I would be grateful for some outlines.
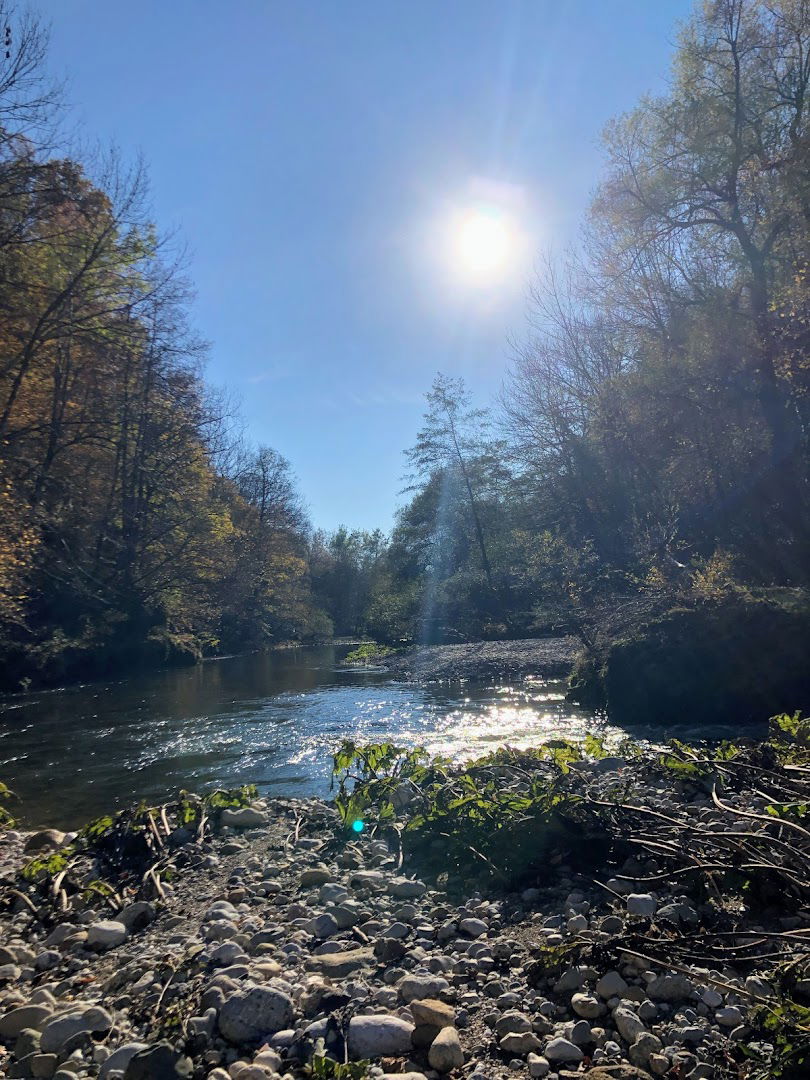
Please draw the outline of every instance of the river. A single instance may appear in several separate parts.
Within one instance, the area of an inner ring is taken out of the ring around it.
[[[340,668],[347,646],[290,649],[221,659],[190,668],[160,670],[124,680],[0,698],[0,777],[21,799],[11,810],[24,824],[74,828],[93,818],[140,800],[163,800],[183,788],[192,790],[254,782],[263,793],[302,796],[329,792],[330,754],[346,736],[363,742],[392,740],[460,758],[478,755],[505,743],[521,748],[559,737],[582,739],[589,732],[619,737],[627,733],[592,713],[565,703],[563,682],[537,679],[510,685],[416,687],[392,680],[386,673]]]

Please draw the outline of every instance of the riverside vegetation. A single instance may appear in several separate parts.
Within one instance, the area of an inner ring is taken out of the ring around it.
[[[802,1078],[810,1067],[810,939],[806,919],[810,893],[810,719],[787,715],[774,718],[770,739],[758,744],[646,749],[628,741],[610,750],[592,738],[581,748],[563,742],[526,752],[504,749],[463,766],[388,744],[343,746],[334,756],[335,804],[312,800],[261,800],[248,788],[142,807],[93,823],[76,835],[7,833],[3,851],[0,1034],[8,1077],[251,1080],[309,1077],[438,1077],[461,1070],[471,1080],[494,1080],[516,1074],[562,1078]]]

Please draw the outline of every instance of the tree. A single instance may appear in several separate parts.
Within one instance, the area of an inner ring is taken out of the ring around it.
[[[750,331],[744,349],[746,376],[750,378],[768,440],[768,468],[758,489],[802,553],[792,564],[806,563],[810,550],[807,486],[801,463],[807,448],[807,434],[790,382],[781,377],[774,300],[808,250],[810,215],[810,161],[807,114],[810,73],[810,10],[805,0],[713,0],[704,4],[683,31],[676,56],[672,89],[668,96],[647,100],[607,129],[608,173],[595,203],[593,247],[604,295],[639,328],[676,348],[696,306],[727,307]]]
[[[446,474],[449,483],[453,475],[457,475],[463,487],[483,571],[490,589],[494,588],[493,574],[479,508],[481,493],[498,452],[496,444],[488,439],[489,418],[484,410],[472,408],[462,379],[455,379],[438,374],[427,397],[428,407],[415,444],[406,454],[414,472],[414,477],[423,481],[438,473]]]

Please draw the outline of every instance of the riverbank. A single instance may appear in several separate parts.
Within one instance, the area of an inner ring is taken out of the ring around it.
[[[395,677],[418,683],[445,681],[476,681],[533,677],[546,678],[564,678],[570,674],[582,646],[577,638],[569,636],[555,638],[491,641],[449,645],[414,646],[393,656],[382,659],[379,663]]]
[[[574,811],[578,843],[527,804],[483,852],[465,851],[455,834],[416,830],[421,799],[430,797],[429,780],[398,796],[401,830],[372,829],[376,810],[368,805],[366,830],[344,830],[334,805],[318,800],[249,800],[239,809],[187,801],[96,828],[66,868],[43,863],[34,882],[15,873],[33,840],[11,832],[4,839],[0,967],[0,1072],[11,1077],[250,1080],[315,1076],[459,1077],[502,1080],[509,1076],[623,1078],[657,1075],[694,1080],[773,1076],[787,1040],[798,1045],[794,1009],[810,1004],[806,955],[810,946],[809,836],[799,824],[765,810],[790,784],[796,798],[808,787],[806,765],[780,763],[772,744],[715,760],[688,753],[579,757],[568,754],[502,755],[444,777],[453,786],[471,779],[481,798],[524,799],[530,791],[553,792],[554,813]],[[372,1062],[343,1072],[322,1057]],[[505,850],[522,836],[523,853]]]

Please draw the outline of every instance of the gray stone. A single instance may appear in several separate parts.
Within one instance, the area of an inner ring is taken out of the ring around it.
[[[117,946],[128,938],[128,930],[122,922],[113,920],[106,920],[93,923],[87,929],[87,945],[99,949],[107,949]]]
[[[646,1031],[646,1027],[638,1015],[626,1006],[617,1006],[613,1013],[613,1020],[616,1027],[624,1040],[631,1044],[635,1041],[638,1036]]]
[[[464,1055],[460,1043],[458,1033],[454,1027],[446,1027],[441,1030],[432,1043],[428,1052],[428,1061],[431,1067],[441,1073],[446,1073],[461,1067],[464,1063]]]
[[[129,1060],[124,1073],[124,1080],[179,1080],[177,1068],[181,1055],[168,1042],[162,1042],[146,1048],[135,1053]]]
[[[572,996],[571,1003],[572,1009],[577,1016],[587,1019],[595,1019],[604,1013],[605,1008],[599,1000],[594,996],[590,994],[581,992],[577,992]]]
[[[565,1038],[558,1037],[548,1042],[545,1048],[543,1056],[550,1062],[578,1062],[582,1061],[584,1056],[581,1049]]]
[[[391,881],[388,885],[388,891],[390,895],[400,899],[414,899],[423,896],[427,891],[427,887],[423,882],[404,878],[399,878]],[[352,884],[356,878],[360,875],[355,875],[352,881]]]
[[[534,1033],[530,1031],[525,1031],[521,1032],[509,1032],[502,1037],[499,1041],[499,1046],[502,1051],[524,1055],[538,1050],[542,1047],[542,1043]]]
[[[650,917],[655,914],[657,907],[657,900],[650,894],[635,894],[631,893],[626,898],[627,911],[630,914],[641,916]]]
[[[735,1027],[743,1022],[743,1017],[739,1008],[732,1006],[720,1008],[715,1010],[714,1016],[717,1023],[722,1026],[731,1028]]]
[[[527,1060],[530,1076],[533,1078],[541,1078],[546,1076],[550,1070],[550,1065],[548,1061],[545,1057],[530,1053]]]
[[[45,829],[32,834],[25,843],[24,850],[27,853],[49,849],[58,848],[62,846],[65,840],[65,834],[59,830],[53,829]]]
[[[622,976],[617,971],[613,970],[608,972],[599,979],[596,983],[596,991],[599,996],[606,1000],[615,996],[621,996],[624,991],[628,989],[628,984]]]
[[[533,1026],[531,1021],[528,1016],[515,1010],[510,1010],[501,1015],[497,1020],[495,1024],[495,1032],[498,1038],[510,1033],[519,1033],[532,1031]]]
[[[381,1016],[355,1016],[349,1021],[348,1043],[351,1056],[358,1059],[386,1056],[397,1056],[407,1054],[411,1051],[414,1026],[401,1018],[387,1015]]]
[[[40,1048],[45,1053],[61,1051],[67,1042],[79,1033],[104,1033],[112,1028],[112,1018],[107,1011],[98,1006],[83,1010],[64,1014],[51,1019],[42,1029]]]
[[[136,901],[125,906],[118,915],[118,919],[128,931],[137,931],[142,929],[155,919],[156,913],[154,906],[146,901]]]
[[[659,1053],[662,1049],[662,1043],[653,1033],[645,1032],[639,1035],[629,1049],[628,1055],[633,1065],[643,1068],[648,1066],[651,1055]]]
[[[19,1060],[39,1050],[41,1037],[40,1032],[35,1029],[23,1029],[17,1038],[14,1048],[14,1057]]]
[[[58,951],[54,950],[46,950],[37,955],[34,964],[35,971],[45,971],[53,969],[60,963],[61,957]]]
[[[112,1071],[125,1071],[127,1066],[132,1058],[138,1053],[148,1048],[146,1043],[134,1042],[122,1045],[112,1052],[108,1058],[101,1065],[99,1071],[99,1076],[100,1080],[105,1080],[106,1076]]]
[[[30,1071],[35,1080],[48,1080],[56,1074],[59,1059],[57,1054],[33,1053],[30,1059]]]
[[[684,975],[676,973],[657,976],[647,985],[647,994],[653,1001],[676,1002],[687,1000],[692,996],[693,986],[690,980]]]
[[[436,998],[443,991],[447,989],[449,985],[446,979],[439,977],[427,975],[408,975],[401,979],[398,985],[398,991],[403,1001],[407,1004],[415,1000],[429,998]]]
[[[263,986],[250,988],[227,998],[219,1012],[219,1028],[222,1035],[229,1041],[236,1044],[256,1042],[263,1038],[289,1026],[294,1014],[292,1001],[288,995],[277,989]]]
[[[363,948],[337,953],[320,955],[311,957],[306,963],[307,969],[316,971],[333,978],[342,978],[361,968],[375,965],[375,958],[372,949]],[[432,996],[428,994],[424,996]]]
[[[327,938],[337,933],[339,927],[336,919],[330,914],[322,913],[309,920],[306,926],[307,931],[317,938]]]
[[[459,923],[459,929],[461,933],[470,938],[478,938],[487,932],[487,923],[482,920],[474,918],[464,918]]]
[[[221,816],[221,825],[233,828],[251,828],[263,826],[268,823],[267,815],[251,806],[237,809],[223,809]]]
[[[589,1021],[582,1019],[572,1025],[569,1037],[571,1042],[578,1046],[582,1046],[592,1042],[593,1038]]]
[[[23,1029],[30,1028],[41,1030],[53,1015],[53,1007],[46,1005],[24,1005],[5,1013],[0,1019],[0,1038],[7,1039],[16,1038]]]

